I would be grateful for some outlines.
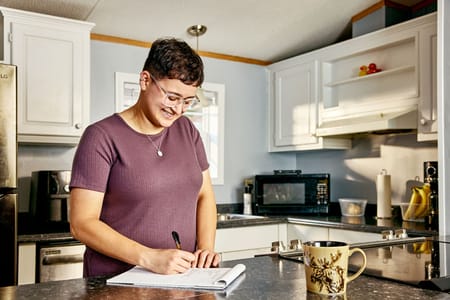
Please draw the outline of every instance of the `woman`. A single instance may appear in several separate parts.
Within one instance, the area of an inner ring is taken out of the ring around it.
[[[185,42],[175,39],[160,39],[153,43],[140,76],[140,94],[136,104],[123,112],[108,117],[88,127],[81,138],[73,163],[71,183],[71,199],[70,222],[72,235],[87,246],[84,263],[84,276],[112,275],[128,270],[136,264],[157,273],[166,274],[183,273],[191,267],[218,267],[219,257],[214,248],[217,210],[204,147],[199,133],[190,120],[182,115],[191,106],[199,102],[196,97],[197,87],[203,83],[203,64],[200,58]],[[181,249],[177,249],[171,231],[177,231],[181,244]]]

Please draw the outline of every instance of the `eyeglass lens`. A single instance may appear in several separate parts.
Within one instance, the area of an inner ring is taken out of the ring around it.
[[[194,106],[201,101],[196,97],[197,96],[184,98],[170,92],[168,92],[163,88],[160,85],[153,75],[151,75],[151,77],[161,91],[163,92],[165,97],[164,96],[163,104],[168,107],[174,107],[180,104],[182,104],[184,108],[189,108]]]

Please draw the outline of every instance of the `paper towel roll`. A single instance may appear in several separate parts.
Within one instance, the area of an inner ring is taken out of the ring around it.
[[[391,207],[391,176],[387,174],[387,170],[383,169],[380,174],[377,175],[376,185],[377,193],[377,218],[392,218]]]

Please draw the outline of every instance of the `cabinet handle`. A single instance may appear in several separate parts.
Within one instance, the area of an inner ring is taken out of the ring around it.
[[[75,126],[76,129],[81,129],[81,127],[82,127],[80,123],[76,123]]]
[[[43,257],[42,262],[43,265],[65,264],[67,264],[78,263],[83,262],[83,254],[76,254],[74,255],[47,255]]]
[[[422,125],[426,125],[427,124],[427,120],[423,118],[420,119],[420,124]]]

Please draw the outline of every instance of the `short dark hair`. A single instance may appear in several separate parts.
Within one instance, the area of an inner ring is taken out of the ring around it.
[[[200,57],[187,43],[182,40],[174,38],[162,38],[153,42],[150,49],[149,54],[145,62],[143,69],[149,72],[157,79],[161,79],[165,78],[172,79],[177,79],[188,85],[199,86],[203,83],[204,78],[203,63]]]

